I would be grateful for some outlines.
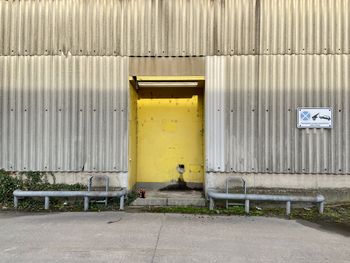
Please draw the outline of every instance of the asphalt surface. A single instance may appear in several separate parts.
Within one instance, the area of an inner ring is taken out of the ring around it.
[[[105,212],[97,213],[55,213],[37,214],[15,213],[0,213],[0,262],[294,262],[350,262],[350,237],[337,233],[323,230],[312,224],[301,224],[292,220],[258,217],[220,216],[204,216],[169,214],[132,213],[120,212]]]

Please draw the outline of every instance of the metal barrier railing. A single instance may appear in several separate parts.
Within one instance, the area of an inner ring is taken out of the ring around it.
[[[127,193],[127,189],[122,189],[118,191],[109,192],[103,191],[28,191],[16,190],[13,192],[14,200],[14,207],[18,209],[18,202],[20,197],[45,197],[45,209],[49,209],[49,203],[50,205],[49,198],[52,197],[84,197],[84,211],[87,211],[89,208],[89,198],[94,197],[106,197],[104,198],[113,197],[120,197],[120,210],[124,210],[124,200]]]
[[[319,213],[323,215],[324,207],[324,203],[325,199],[323,195],[317,195],[316,197],[300,196],[275,195],[270,195],[248,194],[231,194],[216,192],[212,190],[208,190],[209,204],[209,210],[213,210],[215,205],[214,203],[214,199],[227,200],[245,200],[245,212],[249,214],[249,209],[250,201],[269,201],[286,202],[286,215],[289,215],[291,212],[291,202],[302,202],[317,203],[319,207]]]

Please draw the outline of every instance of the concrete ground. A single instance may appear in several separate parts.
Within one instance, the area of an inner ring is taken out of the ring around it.
[[[294,262],[350,262],[350,236],[322,230],[313,225],[302,224],[292,220],[258,217],[216,216],[206,216],[115,212],[89,213],[72,213],[29,214],[25,213],[0,213],[0,262]]]

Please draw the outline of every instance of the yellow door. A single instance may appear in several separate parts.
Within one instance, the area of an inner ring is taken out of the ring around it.
[[[182,178],[187,182],[198,183],[203,183],[203,90],[201,87],[191,88],[186,87],[166,88],[156,88],[142,88],[138,91],[137,112],[137,183],[166,183],[177,182],[180,175],[177,170],[177,166],[181,164],[185,166],[185,171]]]

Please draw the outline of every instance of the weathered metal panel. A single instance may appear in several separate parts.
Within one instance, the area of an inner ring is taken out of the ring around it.
[[[226,150],[225,152],[226,145],[225,124],[227,123],[225,120],[226,110],[224,102],[225,102],[225,93],[227,93],[226,72],[226,60],[219,57],[207,57],[206,69],[205,98],[205,139],[206,171],[225,171],[226,155]]]
[[[132,76],[205,76],[205,57],[142,57],[129,57],[129,75]]]
[[[34,0],[16,1],[0,1],[0,55],[42,55],[53,54],[94,55],[149,56],[190,56],[248,54],[350,54],[350,31],[349,0],[194,0],[113,0],[63,0],[59,1],[49,0],[44,1]]]
[[[128,58],[119,57],[49,56],[0,56],[0,168],[18,171],[34,170],[47,171],[127,171],[127,136]]]
[[[207,171],[218,171],[223,172],[244,171],[249,167],[256,167],[257,163],[256,152],[256,136],[257,130],[255,109],[257,104],[258,56],[234,56],[232,57],[207,57],[205,96],[206,102],[205,106],[206,120],[206,145]]]
[[[245,54],[255,52],[256,24],[255,5],[257,0],[169,0],[97,0],[89,1],[81,0],[41,1],[37,0],[17,1],[0,1],[0,55],[37,55],[69,53],[77,55],[168,56],[195,56],[219,54]]]
[[[350,167],[350,96],[350,55],[325,55],[279,56],[249,56],[207,57],[206,88],[206,147],[207,171],[285,173],[350,173]],[[321,107],[332,107],[334,112],[334,129],[297,129],[296,124],[296,110],[298,106]]]
[[[350,54],[350,0],[344,0],[261,0],[260,27],[260,54],[267,54]]]

